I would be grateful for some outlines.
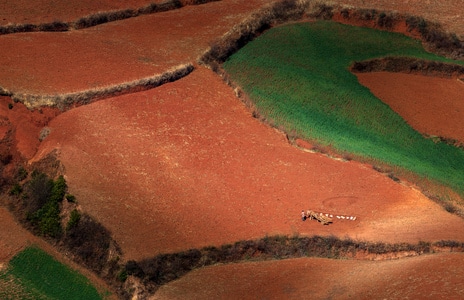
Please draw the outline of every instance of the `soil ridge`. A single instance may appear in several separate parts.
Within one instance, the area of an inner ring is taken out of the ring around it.
[[[170,69],[163,73],[133,81],[100,88],[71,93],[54,95],[43,95],[19,93],[10,92],[0,87],[0,95],[10,96],[16,102],[22,102],[27,108],[32,109],[46,106],[57,107],[63,110],[71,106],[87,104],[98,99],[102,99],[152,89],[168,82],[172,82],[190,74],[194,69],[193,64],[187,63]]]
[[[402,57],[387,57],[383,58],[373,59],[360,62],[354,62],[350,68],[350,71],[357,73],[379,72],[383,71],[390,72],[407,73],[418,74],[428,76],[448,78],[461,78],[464,74],[464,66],[454,64],[438,62],[412,58]]]
[[[159,3],[152,3],[148,5],[134,9],[128,9],[105,11],[84,16],[74,21],[67,22],[57,21],[49,23],[43,23],[35,24],[31,23],[21,24],[13,24],[0,26],[0,35],[17,33],[32,32],[60,32],[83,29],[111,22],[118,21],[139,16],[167,11],[181,8],[188,5],[198,5],[210,2],[221,1],[219,0],[169,0]]]

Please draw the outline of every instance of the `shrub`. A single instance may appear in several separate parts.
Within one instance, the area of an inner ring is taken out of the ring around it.
[[[55,202],[48,201],[45,205],[34,214],[32,218],[33,223],[37,223],[39,230],[42,235],[48,236],[56,238],[61,234],[62,230],[59,203]]]
[[[109,231],[98,222],[88,215],[82,213],[78,223],[67,231],[63,241],[65,248],[76,256],[76,259],[95,272],[100,274],[108,261],[109,257],[109,251],[112,240]]]
[[[61,174],[56,181],[54,181],[50,197],[50,201],[55,202],[61,202],[63,199],[65,195],[67,189],[67,185],[65,180],[63,176]]]
[[[16,173],[15,178],[17,181],[22,181],[27,178],[28,174],[27,170],[22,166],[21,166],[17,169]]]
[[[51,194],[52,189],[54,184],[52,180],[50,180],[46,174],[33,171],[31,180],[25,185],[25,191],[28,197],[25,203],[26,213],[30,214],[34,213],[44,206]]]
[[[71,194],[67,194],[65,197],[67,201],[71,203],[75,203],[76,202],[76,198],[75,196]]]
[[[74,209],[70,214],[70,218],[67,224],[66,230],[68,231],[73,228],[77,226],[80,220],[81,216],[81,215],[77,209]]]
[[[19,196],[22,192],[23,190],[20,184],[19,183],[15,183],[17,184],[14,184],[12,188],[10,189],[9,194],[15,196]]]
[[[333,15],[333,6],[332,6],[325,4],[318,4],[310,15],[312,17],[318,19],[324,20],[328,20],[332,19]]]

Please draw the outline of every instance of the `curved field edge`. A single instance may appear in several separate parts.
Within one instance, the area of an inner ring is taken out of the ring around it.
[[[378,242],[355,241],[348,238],[343,239],[333,236],[314,236],[310,237],[290,236],[267,236],[260,239],[239,241],[233,244],[228,244],[217,247],[211,246],[198,249],[192,249],[175,253],[165,253],[139,261],[130,260],[126,263],[124,272],[125,276],[135,277],[144,282],[150,294],[154,293],[161,286],[179,278],[191,271],[213,265],[237,263],[249,261],[258,261],[277,260],[308,257],[314,257],[336,259],[372,260],[388,260],[421,255],[429,255],[446,252],[464,252],[464,243],[455,241],[444,241],[429,242],[421,241],[416,244],[403,243],[393,244]]]
[[[32,23],[16,24],[11,24],[0,26],[0,35],[27,32],[36,32],[45,31],[58,32],[83,29],[107,23],[126,19],[148,14],[158,13],[181,8],[188,5],[198,5],[221,0],[169,0],[164,2],[156,3],[153,2],[147,5],[137,8],[131,8],[119,10],[103,11],[81,17],[76,20],[67,22],[57,20],[53,22],[36,24]]]
[[[342,153],[346,153],[411,171],[419,176],[419,180],[438,182],[450,187],[462,196],[464,192],[462,184],[464,177],[460,166],[464,166],[464,150],[442,143],[435,143],[415,131],[400,117],[381,101],[372,95],[368,89],[360,85],[355,77],[348,69],[352,62],[388,56],[418,58],[430,61],[461,63],[457,61],[451,61],[424,51],[419,42],[398,34],[364,28],[358,28],[331,22],[317,22],[296,24],[273,28],[229,58],[224,64],[225,69],[231,77],[252,100],[259,114],[268,122],[294,136],[315,141]],[[267,48],[273,48],[272,54],[264,54]]]
[[[16,93],[5,90],[0,87],[0,95],[10,96],[15,102],[21,102],[30,109],[48,106],[57,107],[63,109],[76,105],[87,104],[95,100],[133,93],[154,88],[163,84],[177,80],[189,74],[194,68],[192,64],[182,64],[163,73],[133,81],[96,89],[90,89],[73,93],[53,95],[43,95]]]
[[[103,299],[106,292],[98,291],[91,283],[88,279],[76,271],[62,264],[36,246],[30,246],[13,257],[9,262],[7,267],[0,271],[0,297],[3,299],[71,299]]]

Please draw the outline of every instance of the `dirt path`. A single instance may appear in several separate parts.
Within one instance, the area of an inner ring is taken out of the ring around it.
[[[60,150],[60,158],[66,168],[66,176],[70,189],[84,209],[93,215],[111,230],[128,259],[137,259],[158,253],[232,242],[275,234],[327,235],[348,236],[357,239],[390,242],[416,242],[420,240],[464,239],[464,220],[449,214],[414,189],[397,183],[367,166],[354,162],[341,162],[316,154],[306,153],[290,145],[284,135],[252,118],[250,114],[237,99],[231,89],[209,70],[198,67],[191,75],[153,90],[104,100],[63,113],[50,123],[51,133],[41,146],[36,159],[56,148]],[[329,226],[323,226],[315,222],[301,222],[299,214],[302,208],[358,216],[357,222],[341,221]]]

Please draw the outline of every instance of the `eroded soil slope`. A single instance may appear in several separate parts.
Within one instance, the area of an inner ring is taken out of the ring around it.
[[[375,72],[373,73],[357,73],[356,75],[361,83],[370,89],[373,94],[386,103],[395,111],[405,119],[410,125],[418,131],[424,134],[443,137],[456,140],[464,145],[464,82],[459,79],[450,79],[400,73]]]
[[[290,145],[284,135],[252,118],[249,111],[237,99],[231,89],[209,70],[199,68],[187,77],[153,90],[104,100],[63,113],[50,123],[51,133],[41,146],[36,159],[55,149],[59,149],[59,157],[64,165],[71,193],[75,194],[82,207],[109,228],[129,259],[146,257],[158,253],[232,242],[275,234],[333,234],[341,237],[388,242],[416,242],[420,240],[464,239],[464,220],[449,214],[413,188],[397,183],[367,166],[354,162],[341,162],[321,155],[304,152]],[[315,222],[301,222],[300,216],[301,209],[311,209],[329,213],[354,215],[359,219],[355,221],[339,221],[329,226],[323,226]]]
[[[391,261],[361,261],[308,258],[279,261],[256,262],[210,267],[192,272],[180,279],[164,286],[151,299],[304,299],[456,299],[464,297],[464,284],[462,280],[464,273],[463,253],[451,253],[422,256]]]

